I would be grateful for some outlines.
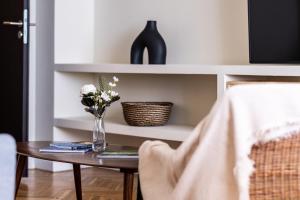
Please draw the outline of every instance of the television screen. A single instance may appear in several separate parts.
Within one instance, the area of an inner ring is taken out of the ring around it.
[[[300,0],[248,0],[249,12],[249,36],[250,58],[250,63],[300,63]]]

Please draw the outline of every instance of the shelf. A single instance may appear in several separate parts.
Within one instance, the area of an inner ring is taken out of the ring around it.
[[[216,75],[222,66],[220,65],[183,65],[185,64],[177,65],[142,65],[120,64],[55,64],[55,70],[61,72],[70,72],[93,73],[109,73],[132,74],[188,74],[186,75],[193,74],[201,74],[208,75],[212,74]]]
[[[193,127],[189,126],[177,125],[168,125],[157,127],[136,127],[127,125],[125,122],[117,122],[106,120],[105,123],[105,128],[107,133],[130,136],[147,138],[164,140],[177,141],[184,141],[190,134],[193,130]],[[90,117],[72,117],[68,118],[54,118],[54,126],[61,128],[66,128],[87,131],[92,131],[93,125],[93,119]]]
[[[300,65],[292,64],[251,64],[247,65],[243,65],[229,66],[225,68],[224,69],[223,74],[230,75],[239,75],[260,76],[300,76]]]
[[[59,72],[89,73],[103,73],[126,74],[168,74],[197,75],[221,75],[225,74],[232,75],[242,75],[265,76],[300,76],[300,65],[293,64],[289,65],[279,64],[257,64],[235,65],[204,65],[206,64],[192,65],[177,64],[171,65],[170,64],[164,65],[142,65],[120,64],[55,64],[55,70]]]

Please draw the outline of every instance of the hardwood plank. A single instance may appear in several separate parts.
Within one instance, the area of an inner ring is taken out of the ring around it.
[[[74,186],[73,172],[71,171],[62,172],[54,173],[44,171],[36,170],[30,170],[28,178],[22,178],[18,194],[17,195],[17,200],[76,200],[76,194]],[[113,170],[108,169],[92,168],[87,168],[85,169],[81,169],[82,193],[82,198],[85,200],[123,200],[123,173]],[[135,177],[134,196],[134,200],[136,195],[136,187],[137,177]]]

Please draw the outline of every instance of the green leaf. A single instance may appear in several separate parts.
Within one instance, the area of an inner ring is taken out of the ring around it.
[[[108,91],[108,85],[105,77],[103,76],[99,76],[99,86],[101,91]]]
[[[94,100],[90,97],[84,97],[86,96],[82,97],[81,103],[86,106],[89,107],[91,107],[95,105],[95,104]]]
[[[120,96],[114,96],[116,97],[112,97],[111,103],[115,102],[119,100],[120,100]]]

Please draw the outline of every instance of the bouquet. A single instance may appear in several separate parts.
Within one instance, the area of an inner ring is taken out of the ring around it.
[[[99,82],[99,88],[96,88],[96,86],[92,84],[82,86],[80,94],[81,94],[81,102],[85,107],[86,105],[85,111],[86,111],[92,114],[97,118],[102,118],[104,113],[106,109],[106,107],[108,107],[113,103],[119,100],[120,98],[119,94],[116,91],[112,90],[116,87],[119,80],[118,78],[114,76],[113,81],[108,83],[108,85],[102,78]]]

